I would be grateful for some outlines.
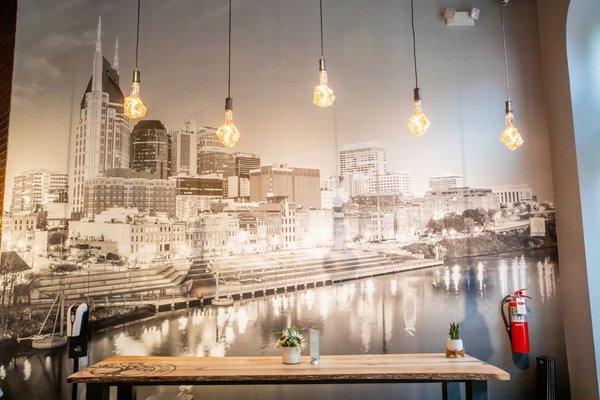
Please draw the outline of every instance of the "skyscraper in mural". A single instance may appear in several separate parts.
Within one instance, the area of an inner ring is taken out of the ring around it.
[[[118,61],[118,43],[115,47],[114,61],[112,65],[102,56],[101,39],[101,20],[99,20],[93,61],[92,74],[80,104],[80,114],[74,137],[71,138],[71,144],[69,165],[70,185],[70,210],[77,213],[83,209],[84,184],[86,180],[102,176],[107,169],[118,168],[127,168],[129,164],[129,125],[123,114],[123,104],[124,96],[119,86]]]
[[[196,175],[197,171],[198,131],[196,121],[185,121],[181,128],[170,130],[172,144],[171,149],[171,171],[172,175]]]
[[[147,172],[157,179],[166,179],[172,174],[171,136],[160,120],[143,120],[136,123],[131,134],[131,142],[130,169],[140,172]]]
[[[235,175],[235,160],[233,154],[227,152],[225,147],[219,140],[216,135],[216,129],[208,127],[204,127],[198,131],[197,152],[197,164],[198,174],[207,174],[216,173],[221,174],[223,178]]]

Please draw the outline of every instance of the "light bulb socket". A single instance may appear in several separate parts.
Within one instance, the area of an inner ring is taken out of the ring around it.
[[[505,103],[505,114],[512,113],[513,111],[512,107],[512,103],[511,100],[506,100]]]
[[[225,110],[233,110],[233,99],[231,97],[227,97],[225,101]]]
[[[413,98],[415,102],[417,101],[421,101],[421,97],[420,88],[416,87],[413,91]]]
[[[325,63],[325,59],[324,58],[320,58],[319,61],[319,71],[325,71],[326,69]]]
[[[133,72],[133,77],[132,81],[136,83],[140,83],[141,74],[139,70],[135,69]]]

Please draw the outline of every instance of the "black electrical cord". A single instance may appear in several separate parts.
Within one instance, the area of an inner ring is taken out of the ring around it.
[[[232,96],[230,96],[231,82],[231,34],[232,30],[231,26],[232,16],[232,0],[229,0],[229,7],[228,28],[228,94],[228,98]]]
[[[135,68],[137,71],[138,67],[138,62],[139,44],[139,40],[140,20],[140,16],[141,0],[138,0],[137,17],[137,22],[136,41],[136,45],[135,64]]]
[[[418,88],[418,71],[417,64],[416,43],[415,27],[414,16],[414,0],[411,0],[411,26],[412,30],[413,48],[414,73],[415,75],[415,88]]]
[[[325,57],[324,56],[324,42],[323,23],[323,0],[320,0],[320,34],[321,54],[321,58]]]
[[[509,101],[510,99],[510,92],[509,75],[508,68],[509,70],[507,51],[506,36],[505,32],[504,15],[504,10],[505,4],[503,0],[500,0],[500,13],[502,32],[503,47],[504,55],[505,70],[506,92],[506,100]]]

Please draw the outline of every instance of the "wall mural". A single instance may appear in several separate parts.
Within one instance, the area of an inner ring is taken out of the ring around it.
[[[9,149],[0,270],[0,387],[6,398],[69,399],[71,390],[64,382],[71,369],[61,332],[61,310],[74,302],[89,302],[94,329],[89,355],[82,366],[115,354],[215,356],[274,355],[275,332],[288,325],[320,330],[322,354],[444,352],[448,323],[459,321],[466,352],[511,372],[511,382],[491,384],[492,398],[531,399],[535,389],[535,357],[542,354],[556,357],[558,397],[568,399],[568,379],[558,287],[559,276],[549,153],[539,61],[535,2],[521,2],[506,11],[514,104],[525,144],[512,153],[497,138],[503,128],[504,76],[498,5],[491,1],[480,4],[481,16],[475,27],[445,27],[440,11],[457,2],[419,1],[415,8],[421,94],[431,126],[423,137],[412,136],[405,123],[412,110],[413,65],[409,2],[328,0],[323,4],[328,79],[337,96],[333,107],[322,109],[311,104],[320,51],[318,2],[252,0],[233,2],[231,88],[236,97],[235,122],[242,136],[233,148],[224,147],[215,133],[223,119],[223,99],[227,93],[227,2],[142,1],[139,58],[141,94],[149,113],[138,122],[125,118],[123,108],[135,62],[136,2],[44,1],[24,0],[19,5]],[[191,394],[198,398],[305,398],[309,396],[352,399],[397,396],[410,399],[439,397],[438,385],[382,385],[367,388],[353,385],[340,387],[142,388],[137,396]],[[501,298],[523,287],[533,299],[529,302],[531,349],[529,356],[513,356],[499,311]],[[224,305],[212,306],[215,297]]]

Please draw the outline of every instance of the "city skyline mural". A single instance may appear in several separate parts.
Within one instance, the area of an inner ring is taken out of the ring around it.
[[[508,370],[520,385],[492,388],[503,397],[528,398],[535,390],[535,355],[547,354],[556,358],[559,393],[569,393],[561,317],[539,318],[560,308],[552,180],[537,39],[523,39],[508,56],[514,58],[513,101],[526,145],[510,153],[497,138],[503,127],[503,63],[495,3],[481,4],[483,17],[476,27],[461,31],[444,27],[438,0],[418,2],[417,32],[423,105],[432,124],[425,137],[414,137],[405,125],[412,108],[412,45],[409,34],[410,2],[386,1],[376,7],[357,2],[327,1],[324,14],[329,81],[337,95],[332,108],[320,109],[311,104],[312,87],[317,83],[318,7],[312,2],[251,0],[233,2],[232,88],[236,99],[235,120],[242,136],[234,148],[226,148],[215,134],[223,119],[223,99],[227,92],[227,3],[212,1],[143,1],[140,46],[141,94],[149,113],[135,122],[124,116],[123,101],[129,90],[135,44],[135,2],[62,0],[52,5],[30,0],[19,4],[4,216],[2,228],[0,356],[0,389],[16,399],[32,390],[39,398],[66,399],[70,393],[64,381],[70,368],[62,344],[61,308],[80,301],[90,303],[94,332],[88,364],[113,354],[222,356],[271,354],[275,331],[292,324],[321,330],[323,353],[437,352],[443,350],[448,322],[460,321],[468,353]],[[531,331],[555,330],[557,338],[537,337],[530,358],[514,359],[497,308],[502,297],[524,287],[531,296]],[[511,11],[510,40],[515,41],[535,13],[535,5],[524,2]],[[140,395],[206,394],[206,389],[185,388],[146,390]],[[435,395],[439,387],[393,389],[407,398]],[[253,388],[251,398],[277,398],[277,391]],[[349,343],[345,348],[335,342],[340,330]],[[289,398],[306,397],[311,391],[300,391]],[[344,391],[345,399],[365,396]]]

